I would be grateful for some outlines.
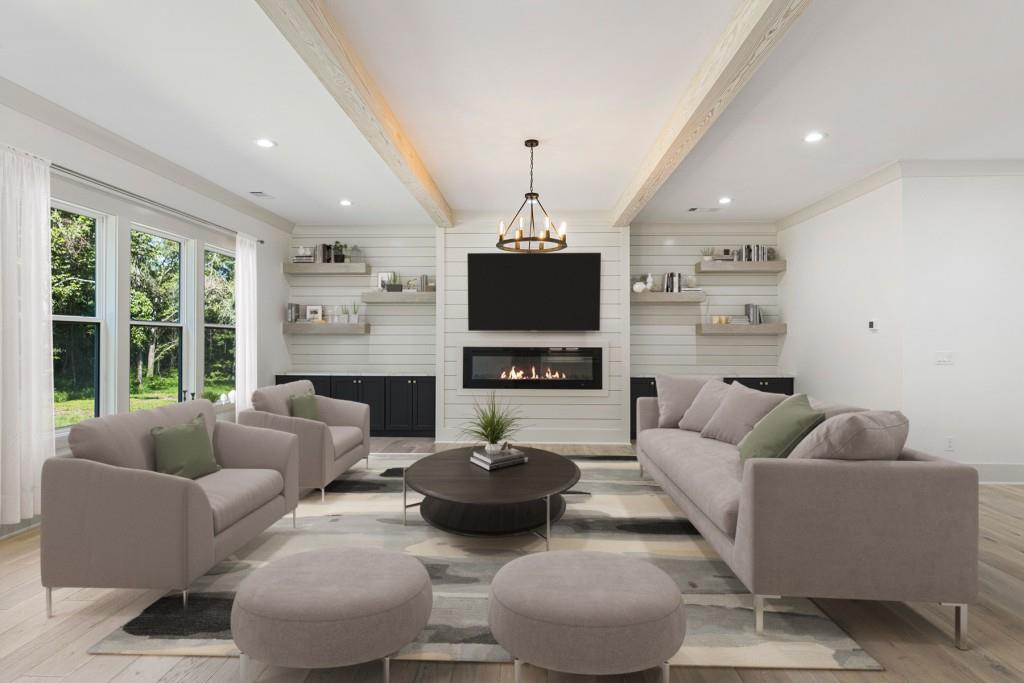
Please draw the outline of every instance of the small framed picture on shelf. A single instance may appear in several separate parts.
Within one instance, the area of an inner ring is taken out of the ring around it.
[[[305,318],[307,322],[322,322],[323,318],[323,314],[322,305],[306,305],[306,314]]]
[[[382,291],[386,289],[386,285],[391,282],[395,275],[394,272],[383,271],[377,273],[378,279],[378,289]]]

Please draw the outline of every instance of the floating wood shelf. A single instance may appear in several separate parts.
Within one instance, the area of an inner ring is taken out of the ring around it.
[[[389,292],[381,290],[364,291],[361,295],[361,300],[366,303],[399,304],[434,304],[436,301],[436,292],[431,291],[425,292]]]
[[[369,270],[367,262],[322,263],[296,263],[286,262],[284,265],[284,272],[290,274],[317,275],[343,274],[348,275],[368,274]]]
[[[764,323],[762,324],[699,324],[696,327],[696,335],[779,335],[786,334],[787,328],[786,323]]]
[[[364,322],[358,323],[346,323],[302,322],[290,323],[286,322],[282,324],[284,334],[301,335],[364,335],[368,333],[368,324]]]
[[[638,303],[676,303],[685,304],[700,303],[706,301],[706,292],[656,292],[647,291],[639,293],[631,291],[631,301]]]
[[[786,261],[782,260],[743,262],[728,261],[701,261],[695,263],[695,273],[777,273],[786,271]]]

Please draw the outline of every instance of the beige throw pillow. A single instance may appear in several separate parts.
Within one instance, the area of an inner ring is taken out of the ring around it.
[[[691,406],[699,391],[708,380],[704,377],[682,377],[662,375],[656,376],[658,405],[659,409],[659,421],[658,426],[662,428],[673,428],[677,427],[686,410]]]
[[[738,382],[732,382],[723,400],[713,415],[700,432],[703,437],[737,445],[754,427],[753,426],[787,398],[786,394],[768,393],[747,387]]]
[[[900,411],[863,411],[841,414],[826,420],[798,444],[790,454],[789,458],[806,458],[852,460],[893,460],[898,459],[904,447],[909,431],[909,421]]]
[[[729,385],[719,380],[708,380],[700,389],[689,408],[685,412],[678,424],[679,428],[698,432],[702,430],[718,408],[729,389]]]

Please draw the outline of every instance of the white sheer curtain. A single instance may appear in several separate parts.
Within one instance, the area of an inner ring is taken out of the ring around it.
[[[257,385],[257,240],[250,236],[239,233],[236,240],[235,287],[236,327],[236,394],[235,399],[236,413],[251,407],[251,396]]]
[[[0,524],[14,524],[39,514],[41,470],[43,461],[54,454],[53,378],[49,221],[50,191],[49,163],[0,144]]]

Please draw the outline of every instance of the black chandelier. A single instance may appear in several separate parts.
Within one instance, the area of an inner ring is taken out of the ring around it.
[[[556,233],[552,236],[553,221],[539,199],[539,194],[533,191],[534,150],[540,143],[535,139],[527,139],[524,144],[530,151],[530,186],[523,202],[507,226],[502,220],[499,225],[499,238],[495,246],[501,250],[516,253],[544,253],[560,251],[567,247],[566,234],[567,225],[563,220]],[[543,215],[543,227],[539,232],[536,223],[535,207],[539,207]],[[511,236],[507,235],[516,223],[518,218],[518,225]],[[529,204],[527,227],[524,209]]]

